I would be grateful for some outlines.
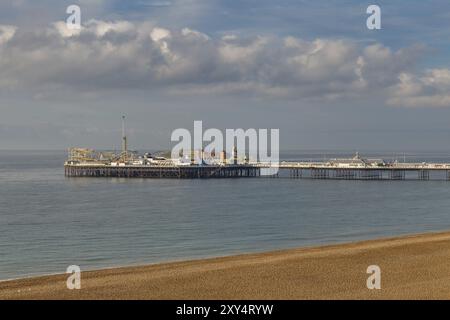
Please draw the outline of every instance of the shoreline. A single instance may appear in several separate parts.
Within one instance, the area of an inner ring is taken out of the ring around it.
[[[258,253],[249,253],[220,257],[101,269],[81,272],[81,290],[68,290],[65,283],[70,274],[57,274],[0,281],[0,299],[226,299],[404,299],[449,299],[450,292],[450,231],[402,236],[337,244],[287,249]],[[381,290],[367,290],[366,281],[369,276],[366,272],[369,265],[379,265],[381,269]]]
[[[322,248],[332,246],[337,246],[356,243],[369,241],[386,240],[421,235],[447,233],[447,228],[442,230],[438,230],[418,233],[402,233],[398,235],[394,235],[379,237],[356,239],[351,240],[329,241],[321,243],[315,243],[298,246],[293,245],[288,247],[252,251],[238,250],[238,251],[220,255],[211,255],[171,258],[154,261],[145,261],[139,262],[100,266],[90,268],[81,270],[83,273],[104,271],[114,269],[120,269],[142,267],[146,267],[185,262],[191,262],[215,259],[252,255],[276,253],[277,252],[304,249]],[[54,272],[19,275],[16,277],[0,279],[0,284],[5,282],[18,281],[53,276],[60,276],[66,274],[60,271],[54,271]]]
[[[82,270],[83,273],[104,271],[114,269],[120,269],[153,266],[184,262],[191,262],[215,259],[253,255],[264,254],[268,254],[293,250],[306,249],[323,248],[333,246],[337,246],[360,243],[362,242],[384,240],[390,240],[400,238],[439,234],[450,233],[450,230],[446,229],[436,230],[413,233],[404,232],[396,235],[390,235],[374,237],[344,240],[333,240],[302,245],[293,245],[282,248],[276,248],[261,250],[236,250],[238,251],[217,255],[210,254],[197,256],[176,257],[152,261],[144,261],[132,263],[114,264],[94,267]],[[55,272],[18,275],[17,277],[0,279],[0,284],[5,282],[26,280],[29,279],[36,279],[44,277],[65,275],[60,271],[53,271]]]

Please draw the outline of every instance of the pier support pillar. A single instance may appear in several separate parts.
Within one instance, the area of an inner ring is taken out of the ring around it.
[[[391,170],[389,173],[391,181],[392,180],[404,180],[405,178],[405,171],[403,170]]]
[[[300,178],[301,176],[301,169],[295,168],[294,169],[290,169],[290,177],[293,178]]]
[[[334,172],[334,178],[336,179],[351,180],[356,178],[357,177],[357,173],[355,170],[349,169],[335,169]]]
[[[419,170],[418,173],[418,179],[421,180],[429,180],[430,176],[429,170]]]
[[[329,174],[328,170],[324,169],[311,169],[311,178],[316,179],[327,179],[329,178]]]
[[[364,169],[365,170],[360,170],[359,175],[360,179],[367,180],[381,180],[382,178],[382,172],[378,170]]]

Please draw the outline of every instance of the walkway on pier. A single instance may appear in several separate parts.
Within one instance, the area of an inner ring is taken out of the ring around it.
[[[344,165],[334,165],[327,162],[282,162],[278,165],[279,171],[278,176],[284,172],[289,171],[289,177],[294,178],[327,179],[350,180],[450,180],[450,164],[444,163],[395,163],[378,166]],[[273,167],[276,165],[260,164],[256,165],[262,168],[265,167]]]

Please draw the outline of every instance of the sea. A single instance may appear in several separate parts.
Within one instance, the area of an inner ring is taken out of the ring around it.
[[[68,178],[64,176],[63,164],[67,156],[65,151],[2,151],[0,153],[0,280],[66,272],[69,265],[76,265],[85,270],[203,258],[345,242],[417,233],[450,230],[450,181],[366,181],[291,179],[287,177],[192,180],[97,178]],[[395,154],[387,152],[361,154],[371,157],[414,162],[450,162],[450,154],[436,152]],[[306,151],[281,151],[282,160],[320,160],[337,157],[350,157],[351,151]]]

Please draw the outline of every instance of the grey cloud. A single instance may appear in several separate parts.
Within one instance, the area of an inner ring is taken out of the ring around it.
[[[403,73],[399,75],[399,83],[393,87],[391,97],[387,100],[388,104],[396,106],[415,107],[450,107],[450,69],[444,68],[439,69],[428,69],[423,74],[419,75],[408,73]]]
[[[214,94],[218,93],[261,94],[267,96],[304,98],[309,99],[331,99],[364,95],[375,92],[387,93],[394,87],[402,84],[400,75],[411,73],[422,48],[414,47],[394,51],[380,44],[366,45],[344,40],[319,39],[308,41],[293,37],[260,36],[247,38],[230,35],[220,38],[212,38],[204,33],[186,28],[179,30],[169,30],[158,27],[151,23],[134,23],[126,21],[110,22],[91,20],[79,31],[67,29],[63,22],[56,23],[51,27],[34,31],[22,31],[11,26],[0,26],[0,89],[34,88],[39,91],[68,89],[81,92],[117,89],[128,90],[162,90],[170,94]]]

